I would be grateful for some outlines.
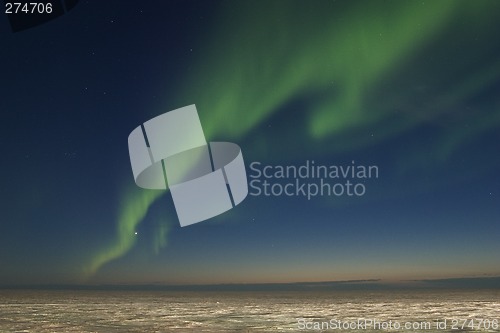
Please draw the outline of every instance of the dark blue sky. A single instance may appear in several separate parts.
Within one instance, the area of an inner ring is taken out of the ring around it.
[[[437,1],[358,1],[272,1],[220,1],[202,4],[196,1],[143,1],[138,3],[83,1],[62,17],[22,32],[12,33],[6,15],[0,15],[1,64],[2,170],[0,253],[0,284],[110,283],[173,284],[248,283],[372,279],[394,280],[495,276],[500,275],[500,175],[500,97],[500,48],[496,40],[500,26],[499,1]],[[233,141],[241,147],[249,176],[251,163],[299,166],[314,160],[317,165],[376,165],[380,171],[377,179],[361,180],[367,190],[363,196],[270,197],[250,195],[233,210],[197,225],[180,228],[170,193],[141,189],[134,184],[126,140],[133,128],[159,114],[196,103],[207,141]]]

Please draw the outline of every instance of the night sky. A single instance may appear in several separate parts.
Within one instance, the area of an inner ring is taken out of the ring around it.
[[[0,15],[0,91],[1,137],[0,285],[35,284],[198,284],[331,281],[361,279],[402,280],[500,276],[500,42],[500,1],[373,1],[82,1],[69,13],[37,27],[12,33],[6,15]],[[126,140],[133,129],[159,114],[195,103],[208,141],[232,141],[241,147],[249,179],[253,174],[249,164],[300,166],[311,160],[317,165],[376,165],[379,178],[361,179],[367,193],[357,196],[248,196],[238,207],[209,220],[181,229],[169,191],[142,190],[134,183]]]

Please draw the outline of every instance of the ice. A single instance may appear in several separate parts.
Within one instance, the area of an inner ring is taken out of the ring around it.
[[[468,318],[500,320],[500,291],[463,291],[459,292],[439,291],[321,292],[178,292],[148,291],[9,291],[0,291],[0,332],[38,332],[42,333],[65,332],[133,333],[188,332],[301,332],[297,322],[301,318],[310,322],[322,322],[331,320],[352,321],[360,319],[372,319],[382,321],[428,321],[433,323],[449,318],[464,319]],[[457,332],[450,327],[445,330],[430,329],[426,332]],[[500,329],[482,329],[473,331],[500,332]],[[387,330],[382,331],[416,332],[416,330]],[[332,330],[325,331],[345,332],[354,330]]]

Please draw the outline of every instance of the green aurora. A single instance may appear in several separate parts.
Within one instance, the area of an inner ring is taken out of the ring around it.
[[[199,57],[192,65],[176,94],[175,103],[169,102],[167,110],[193,103],[197,105],[207,140],[218,138],[241,140],[278,112],[286,112],[286,105],[298,98],[307,99],[307,114],[298,130],[313,154],[340,152],[374,145],[423,124],[447,117],[451,110],[462,110],[463,102],[474,97],[500,75],[500,59],[492,59],[489,48],[463,49],[452,40],[453,34],[464,34],[478,45],[488,44],[478,36],[485,35],[500,9],[499,1],[443,1],[352,1],[340,3],[331,1],[270,1],[223,2],[214,19],[214,26],[201,37]],[[84,275],[90,277],[104,265],[126,254],[136,242],[134,231],[146,215],[150,206],[166,192],[142,190],[131,185],[123,198],[116,226],[115,240],[95,253],[84,266]],[[444,162],[461,144],[500,124],[500,104],[477,104],[473,115],[463,111],[463,116],[472,119],[467,131],[451,130],[442,135],[426,163]],[[402,169],[416,165],[423,152],[417,146],[414,152],[399,162]],[[154,248],[158,251],[167,243],[168,227],[163,223],[157,232]],[[440,43],[462,53],[458,54],[431,54],[430,48],[439,48]],[[433,58],[451,57],[447,68],[438,68]],[[377,128],[376,139],[361,133],[369,132]],[[418,109],[418,112],[402,113],[403,108]],[[276,137],[285,132],[283,128],[276,128]],[[270,146],[283,144],[278,137]],[[422,69],[413,66],[423,60]],[[433,70],[442,73],[433,78]],[[127,183],[133,183],[131,173]]]

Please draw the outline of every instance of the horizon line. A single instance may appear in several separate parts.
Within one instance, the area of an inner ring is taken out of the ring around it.
[[[0,285],[0,290],[115,290],[146,291],[150,290],[167,291],[326,291],[333,290],[331,291],[379,290],[414,289],[500,289],[500,276],[492,276],[490,277],[467,277],[455,278],[421,279],[390,281],[378,279],[337,280],[331,281],[309,282],[295,282],[249,283],[229,283],[207,284],[188,284],[136,283],[126,283],[78,284],[65,283],[27,284],[10,284]]]

